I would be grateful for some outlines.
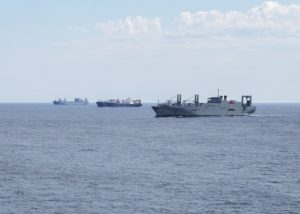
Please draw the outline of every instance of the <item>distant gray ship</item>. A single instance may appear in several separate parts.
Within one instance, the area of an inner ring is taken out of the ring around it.
[[[96,103],[98,107],[141,107],[142,105],[142,104],[141,100],[131,100],[131,98],[129,98],[125,100],[114,99],[106,101],[97,101]]]
[[[59,98],[59,99],[53,101],[53,104],[56,105],[86,105],[90,103],[88,101],[87,98],[83,99],[79,98],[75,98],[74,101],[67,101],[66,98],[64,99]]]
[[[252,105],[252,96],[248,95],[242,96],[241,102],[233,100],[227,100],[227,96],[222,96],[212,97],[208,98],[207,103],[199,103],[199,95],[195,95],[194,101],[181,101],[181,95],[179,94],[176,101],[169,100],[164,103],[158,103],[158,105],[151,108],[155,111],[157,117],[170,117],[174,116],[179,117],[184,117],[207,116],[242,116],[251,114],[256,111],[256,107]]]

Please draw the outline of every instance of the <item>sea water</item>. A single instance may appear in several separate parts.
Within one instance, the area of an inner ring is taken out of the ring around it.
[[[49,104],[0,104],[0,213],[118,213],[122,214],[145,213],[265,213],[275,214],[290,213],[300,213],[300,104],[257,104],[257,112],[252,116],[238,117],[160,118],[156,118],[149,104],[139,108],[97,108],[95,104],[84,106],[56,106]]]

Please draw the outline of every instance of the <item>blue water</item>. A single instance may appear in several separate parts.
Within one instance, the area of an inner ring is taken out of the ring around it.
[[[84,106],[56,106],[45,104],[0,104],[0,213],[118,213],[122,214],[145,213],[262,213],[276,214],[289,213],[300,213],[300,104],[260,104],[255,115],[248,117],[163,118],[155,118],[150,106],[138,108],[98,108],[94,105]]]

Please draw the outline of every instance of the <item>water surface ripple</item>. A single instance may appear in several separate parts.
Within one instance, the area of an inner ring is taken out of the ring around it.
[[[124,214],[143,213],[244,213],[300,213],[300,104],[259,104],[256,116],[244,117],[163,118],[155,118],[150,106],[138,108],[98,108],[94,105],[84,106],[55,106],[44,104],[0,104],[0,213],[120,213]]]

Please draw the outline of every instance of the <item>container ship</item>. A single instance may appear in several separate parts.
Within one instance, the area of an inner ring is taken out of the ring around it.
[[[138,107],[142,106],[142,103],[140,99],[134,100],[133,100],[130,98],[124,100],[114,99],[113,99],[105,101],[97,101],[96,103],[98,107]]]

